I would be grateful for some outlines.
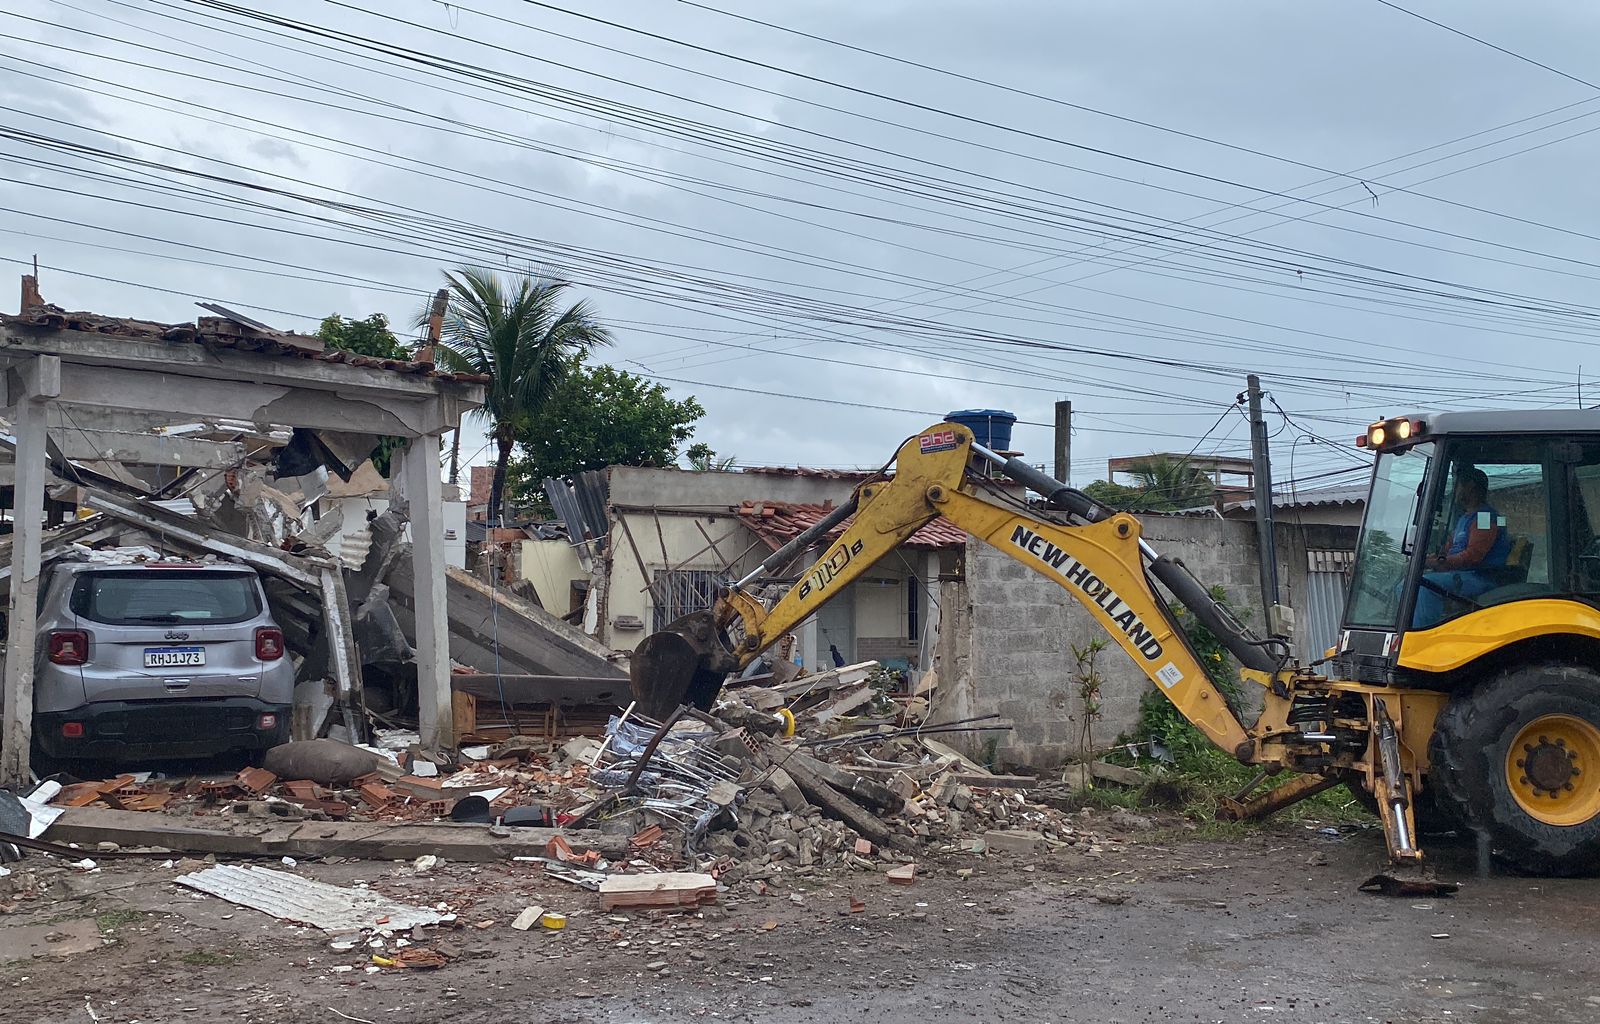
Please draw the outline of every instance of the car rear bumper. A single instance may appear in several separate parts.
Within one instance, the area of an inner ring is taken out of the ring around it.
[[[58,758],[122,760],[134,758],[201,758],[241,750],[263,750],[289,740],[292,705],[267,703],[254,698],[237,697],[199,700],[111,701],[88,703],[72,710],[36,713],[33,732],[35,743],[44,754]],[[82,736],[73,737],[62,735],[68,723],[81,723]],[[273,727],[260,729],[261,715],[276,715]]]

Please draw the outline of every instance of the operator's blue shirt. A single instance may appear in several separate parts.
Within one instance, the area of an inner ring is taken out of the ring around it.
[[[1481,561],[1471,566],[1461,566],[1461,570],[1469,571],[1476,568],[1505,566],[1510,553],[1511,539],[1497,511],[1491,506],[1485,505],[1483,509],[1462,514],[1456,522],[1449,544],[1444,554],[1447,558],[1467,550],[1473,527],[1493,529],[1497,531],[1496,539]]]

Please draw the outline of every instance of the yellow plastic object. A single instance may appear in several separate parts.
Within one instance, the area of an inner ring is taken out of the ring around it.
[[[1600,787],[1594,781],[1600,770],[1600,728],[1581,718],[1559,713],[1536,718],[1519,731],[1506,753],[1505,773],[1509,791],[1523,811],[1544,824],[1566,827],[1583,824],[1600,815]]]
[[[396,960],[374,954],[371,958],[371,962],[375,965],[381,967],[395,967],[399,963]]]
[[[784,723],[783,737],[790,738],[795,734],[796,726],[796,720],[792,711],[787,708],[781,708],[775,713]]]
[[[549,930],[558,931],[564,929],[567,923],[567,919],[566,915],[554,912],[546,912],[538,919],[541,926]]]
[[[1508,644],[1527,639],[1564,633],[1600,639],[1600,612],[1591,606],[1563,599],[1527,599],[1480,609],[1426,630],[1407,632],[1402,639],[1398,663],[1404,668],[1437,673],[1455,670]]]

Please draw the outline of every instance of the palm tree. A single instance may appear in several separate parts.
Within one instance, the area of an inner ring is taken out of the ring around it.
[[[1216,484],[1204,470],[1187,462],[1167,457],[1153,456],[1128,467],[1145,505],[1149,510],[1166,510],[1184,508],[1210,503],[1215,498]]]
[[[486,375],[485,402],[476,414],[490,423],[489,438],[498,448],[488,508],[504,523],[508,504],[505,486],[513,446],[532,413],[547,399],[578,354],[611,342],[611,336],[585,300],[561,307],[561,298],[571,283],[553,276],[523,274],[509,280],[489,270],[465,267],[444,274],[450,293],[440,344],[436,348],[436,362],[449,371]],[[425,309],[417,325],[426,323]]]
[[[719,459],[716,452],[702,441],[689,448],[685,454],[689,470],[700,472],[732,472],[737,463],[737,456],[730,456]]]

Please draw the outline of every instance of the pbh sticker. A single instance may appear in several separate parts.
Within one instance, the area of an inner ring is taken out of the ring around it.
[[[954,431],[943,431],[919,436],[919,448],[921,454],[926,454],[955,449],[959,444],[958,437]]]
[[[1156,672],[1158,678],[1165,687],[1170,688],[1182,681],[1183,677],[1182,670],[1172,662],[1168,662]]]

